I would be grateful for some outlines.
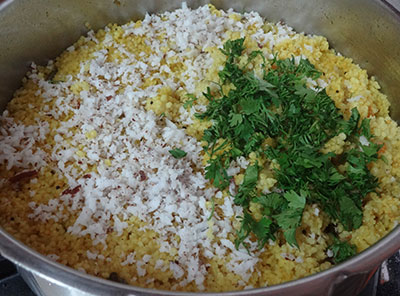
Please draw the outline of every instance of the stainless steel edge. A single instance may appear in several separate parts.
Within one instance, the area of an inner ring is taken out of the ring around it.
[[[367,0],[333,0],[329,1],[315,0],[297,0],[239,1],[217,0],[212,2],[218,7],[224,8],[232,7],[239,11],[256,10],[273,22],[283,19],[300,31],[328,36],[331,45],[344,54],[352,57],[378,79],[392,104],[392,116],[400,120],[400,16],[387,1]],[[181,1],[153,0],[135,1],[121,0],[117,6],[112,0],[85,1],[75,0],[68,1],[34,0],[7,0],[0,3],[0,111],[4,108],[26,71],[29,62],[35,60],[42,64],[58,55],[63,49],[74,42],[82,34],[86,32],[85,22],[89,22],[94,29],[100,28],[110,21],[121,23],[132,17],[139,18],[146,12],[162,11],[178,7]],[[65,292],[53,295],[77,295],[82,292],[94,295],[199,295],[195,293],[181,293],[140,288],[116,283],[85,274],[52,261],[21,243],[0,228],[0,253],[20,266],[25,277],[32,283],[36,283],[43,288],[46,283],[54,286]],[[377,265],[400,248],[400,228],[398,227],[375,245],[350,260],[330,269],[305,278],[275,286],[245,291],[220,293],[218,295],[345,295],[352,295],[361,289],[364,280]],[[196,7],[208,1],[187,1],[189,6]],[[205,293],[209,295],[217,295],[213,293]]]
[[[12,2],[14,1],[12,0],[0,0],[0,11],[3,9]]]
[[[27,271],[44,279],[50,283],[57,285],[66,289],[80,291],[93,295],[199,295],[199,293],[189,293],[165,291],[141,288],[117,283],[82,273],[76,270],[52,261],[16,240],[2,229],[0,229],[0,248],[2,256],[12,261]],[[333,293],[336,285],[340,285],[340,283],[353,275],[368,272],[373,269],[388,257],[399,249],[400,243],[400,226],[399,226],[379,242],[353,258],[328,270],[297,280],[274,286],[264,288],[234,292],[214,293],[203,293],[209,295],[283,295],[329,295]],[[304,285],[308,288],[303,292],[298,289]],[[344,295],[353,295],[351,294],[341,294]]]

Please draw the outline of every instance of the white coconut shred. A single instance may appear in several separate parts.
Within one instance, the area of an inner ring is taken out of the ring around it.
[[[227,38],[226,31],[241,32],[251,26],[256,28],[252,37],[263,47],[267,43],[272,50],[275,43],[289,37],[292,32],[291,28],[278,23],[276,33],[263,31],[264,21],[256,12],[244,13],[242,21],[236,21],[228,16],[232,11],[215,16],[207,5],[191,11],[184,2],[181,9],[159,15],[146,15],[139,28],[132,23],[122,26],[125,36],[146,36],[146,42],[152,51],[136,56],[115,40],[107,27],[104,41],[97,40],[93,31],[85,38],[103,46],[94,52],[91,59],[81,62],[80,71],[76,76],[55,84],[51,83],[38,74],[35,64],[29,78],[39,86],[39,94],[48,101],[55,100],[53,109],[43,111],[57,118],[72,111],[73,116],[58,127],[53,151],[47,156],[39,150],[31,155],[26,155],[26,149],[20,149],[22,139],[27,138],[26,134],[34,134],[28,138],[43,138],[49,128],[40,123],[36,128],[22,128],[11,124],[12,138],[2,129],[1,146],[4,152],[0,161],[9,160],[8,165],[17,167],[25,163],[39,168],[47,162],[56,164],[59,175],[67,179],[69,188],[46,204],[29,203],[32,210],[31,218],[43,221],[63,219],[65,209],[80,212],[74,224],[68,228],[68,232],[80,236],[90,235],[94,244],[102,244],[107,248],[106,237],[110,230],[121,235],[133,215],[146,223],[145,227],[156,231],[159,235],[160,252],[168,252],[175,247],[178,252],[178,260],[165,266],[162,261],[157,261],[157,268],[169,268],[182,287],[194,281],[199,289],[203,289],[207,265],[200,258],[223,257],[230,253],[231,260],[227,265],[228,269],[241,276],[245,283],[251,275],[258,260],[256,250],[250,254],[245,250],[236,248],[228,238],[228,234],[234,230],[231,218],[239,214],[241,209],[235,206],[230,197],[223,197],[221,193],[209,186],[202,173],[201,156],[201,143],[186,134],[184,130],[168,119],[145,109],[147,99],[155,97],[160,89],[166,86],[175,91],[195,92],[197,81],[203,80],[213,61],[206,49],[211,46],[221,47]],[[136,258],[132,252],[122,261],[121,266],[135,263],[139,277],[145,274],[144,265],[149,261],[150,257]],[[210,203],[213,198],[224,198],[222,216],[215,213],[212,217],[213,224],[207,223],[211,213]],[[170,57],[185,65],[185,71],[178,77],[171,76]],[[185,125],[191,122],[195,107],[188,111],[181,107],[179,120]],[[231,164],[231,171],[234,175],[249,164],[245,160],[239,159]],[[109,47],[120,52],[124,59],[116,61],[108,61]],[[184,150],[188,155],[183,159],[176,159],[168,151],[177,148]],[[76,94],[68,90],[78,81],[89,87]],[[143,81],[150,77],[157,78],[159,82],[146,88],[142,87]],[[212,233],[218,233],[218,241],[213,240],[208,234],[210,227]],[[97,259],[98,255],[87,251],[87,257]],[[93,166],[97,170],[88,174],[82,173]],[[256,249],[256,244],[246,240],[251,249]],[[181,240],[173,239],[177,234]],[[47,67],[54,67],[51,61]],[[166,54],[162,48],[168,48]]]

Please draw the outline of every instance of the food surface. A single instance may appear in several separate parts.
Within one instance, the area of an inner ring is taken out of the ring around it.
[[[53,260],[90,274],[131,285],[168,290],[197,291],[228,291],[268,286],[303,277],[326,269],[345,260],[375,243],[397,225],[400,215],[400,129],[389,116],[389,104],[378,83],[350,59],[335,52],[324,37],[297,33],[283,23],[270,24],[255,12],[239,14],[231,10],[225,12],[210,5],[191,10],[184,4],[176,11],[150,15],[122,26],[111,24],[96,33],[91,31],[45,67],[32,64],[31,69],[0,119],[0,225],[19,240]]]

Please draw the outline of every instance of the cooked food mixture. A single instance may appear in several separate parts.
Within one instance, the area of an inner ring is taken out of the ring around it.
[[[296,33],[284,23],[270,24],[255,12],[239,14],[231,10],[225,12],[208,5],[191,11],[184,3],[180,10],[147,16],[142,20],[120,26],[112,24],[96,33],[91,31],[46,66],[32,65],[27,77],[1,117],[0,150],[0,226],[24,243],[52,259],[86,273],[133,285],[160,289],[192,291],[224,291],[268,286],[303,277],[328,268],[345,260],[375,243],[397,225],[400,215],[400,130],[388,113],[389,104],[376,81],[350,59],[335,52],[324,37]]]

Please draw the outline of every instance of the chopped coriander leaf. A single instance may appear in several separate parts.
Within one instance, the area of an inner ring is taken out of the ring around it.
[[[271,194],[259,196],[253,199],[253,202],[261,204],[263,207],[263,214],[266,216],[270,216],[275,215],[282,212],[283,211],[287,208],[287,199],[284,198],[283,195],[276,193],[271,193]]]
[[[243,245],[247,248],[247,246],[244,242],[245,240],[249,235],[252,231],[254,227],[254,220],[250,214],[246,211],[245,211],[243,215],[243,217],[238,217],[241,221],[241,225],[240,229],[236,231],[237,237],[235,240],[235,247],[238,249],[240,245],[244,244]]]
[[[307,193],[303,190],[300,191],[300,195],[295,192],[293,190],[283,194],[284,198],[289,202],[288,207],[294,209],[304,209],[304,207],[306,203],[306,195]]]
[[[188,94],[185,96],[189,97],[189,100],[186,101],[183,105],[183,106],[185,109],[190,108],[194,105],[192,104],[197,100],[197,96],[196,98],[193,94]]]
[[[341,126],[341,132],[343,132],[348,136],[349,136],[354,133],[355,130],[357,129],[359,120],[360,119],[360,115],[357,109],[353,108],[351,111],[351,115],[349,120],[347,121],[342,121],[340,122]]]
[[[186,152],[178,148],[170,150],[169,149],[169,153],[175,158],[179,159],[184,157],[188,154]]]
[[[215,186],[220,189],[224,189],[229,185],[229,181],[230,179],[226,171],[227,167],[222,164],[221,161],[221,157],[216,157],[216,158],[212,160],[208,166],[206,168],[206,173],[205,175],[206,179],[212,180],[212,181],[214,185]]]
[[[304,209],[306,204],[318,204],[330,217],[334,222],[341,223],[346,230],[350,231],[361,226],[363,217],[362,202],[367,194],[375,191],[379,184],[367,167],[378,159],[378,152],[382,145],[374,144],[368,118],[360,121],[360,114],[356,108],[352,109],[348,121],[344,118],[324,89],[312,89],[306,86],[309,79],[318,79],[322,74],[306,59],[295,60],[295,58],[280,60],[276,57],[268,61],[263,57],[261,50],[246,53],[243,39],[228,40],[220,51],[227,57],[224,67],[219,73],[220,83],[220,91],[214,94],[209,87],[203,94],[208,101],[207,109],[203,112],[195,115],[198,119],[212,121],[212,126],[204,131],[203,140],[207,143],[204,148],[209,157],[205,177],[211,181],[213,185],[222,190],[228,186],[231,178],[226,171],[232,161],[241,156],[246,157],[253,152],[259,157],[265,157],[279,165],[274,170],[277,192],[262,194],[257,190],[258,174],[263,168],[256,164],[248,167],[245,172],[243,181],[234,197],[235,204],[243,207],[243,214],[241,218],[241,228],[237,231],[236,248],[243,243],[252,232],[258,240],[259,247],[263,246],[268,239],[274,240],[277,231],[282,230],[287,243],[297,247],[296,230],[300,225]],[[337,156],[334,152],[324,153],[320,151],[328,141],[341,133],[346,134],[346,139],[357,146]],[[261,66],[262,77],[257,76],[248,66],[255,61],[257,56],[261,57],[263,62]],[[257,203],[261,205],[262,218],[256,221],[249,209],[251,203]],[[264,147],[262,144],[266,138],[273,138],[275,145]],[[233,86],[227,94],[222,92],[222,87],[225,83]],[[365,138],[362,145],[359,140],[361,136]],[[345,166],[340,171],[338,162]]]
[[[360,126],[361,135],[365,136],[368,140],[370,140],[372,136],[370,130],[370,119],[366,118],[362,120],[361,127]]]
[[[300,226],[302,215],[306,202],[306,192],[302,190],[300,195],[293,191],[290,191],[283,194],[283,196],[288,202],[287,209],[276,215],[274,217],[279,225],[283,231],[287,242],[291,245],[298,246],[296,239],[296,230],[298,226]]]
[[[232,64],[234,58],[236,57],[240,57],[244,49],[245,49],[244,44],[245,39],[241,37],[241,39],[232,40],[228,40],[223,46],[221,50],[222,53],[228,57],[228,60],[226,64],[228,65]]]
[[[252,196],[254,196],[254,189],[255,189],[258,177],[258,164],[254,164],[256,165],[249,166],[246,170],[244,177],[243,183],[240,186],[237,194],[234,199],[235,204],[238,205],[247,206]]]
[[[51,84],[57,84],[62,82],[63,81],[53,80],[49,80],[47,81]]]
[[[356,254],[356,246],[351,244],[347,241],[340,241],[338,238],[334,237],[334,242],[330,247],[329,249],[333,252],[333,259],[336,264],[340,263],[348,259]]]
[[[212,218],[214,214],[215,208],[215,202],[214,198],[211,199],[212,205],[212,207],[210,215],[207,219],[207,221],[210,221]]]
[[[258,239],[258,247],[261,249],[268,240],[275,240],[275,238],[273,234],[276,230],[276,226],[273,222],[272,220],[265,216],[264,216],[258,221],[254,221],[252,228],[252,232],[255,234]]]

